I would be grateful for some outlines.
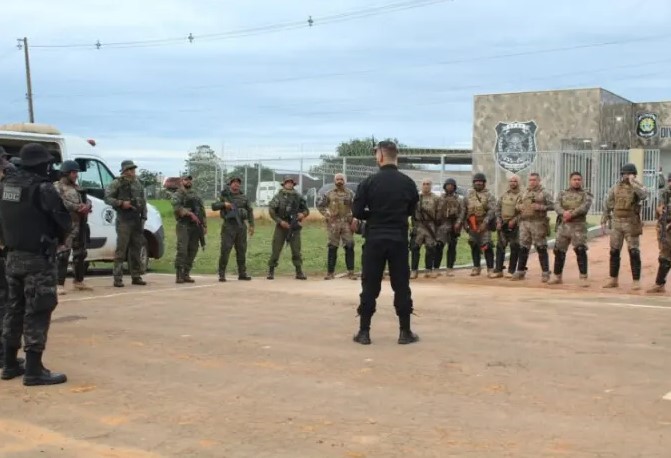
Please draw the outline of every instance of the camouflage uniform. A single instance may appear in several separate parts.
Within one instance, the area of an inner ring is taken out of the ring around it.
[[[486,263],[488,271],[492,271],[494,267],[494,254],[491,239],[491,226],[495,219],[496,201],[494,195],[487,189],[478,192],[474,189],[469,189],[465,199],[465,211],[466,229],[469,234],[469,242],[473,263],[473,269],[471,275],[476,276],[480,274],[481,270],[481,250],[484,251]]]
[[[586,216],[592,204],[593,198],[591,193],[583,189],[568,188],[560,193],[557,199],[557,219],[558,225],[554,250],[554,272],[555,278],[549,283],[554,284],[563,282],[561,278],[566,258],[566,253],[570,243],[573,245],[583,286],[589,286],[585,281],[588,272],[587,245],[587,229]],[[568,222],[563,222],[563,214],[566,210],[572,214]]]
[[[62,250],[58,254],[58,285],[63,286],[65,282],[70,255],[72,252],[73,264],[73,269],[75,285],[81,285],[84,279],[86,252],[87,230],[88,226],[86,222],[88,216],[79,212],[80,205],[83,203],[90,203],[90,200],[86,202],[83,201],[80,188],[66,177],[62,177],[59,181],[54,184],[56,190],[62,198],[65,208],[70,214],[72,223],[71,228]],[[89,289],[85,287],[81,289]]]
[[[412,219],[413,226],[411,234],[410,244],[411,256],[411,278],[416,278],[419,264],[420,250],[422,245],[425,245],[425,261],[426,277],[433,275],[434,259],[434,255],[437,239],[436,233],[437,229],[436,222],[439,202],[439,198],[432,193],[427,194],[421,193],[419,196],[419,201]]]
[[[302,269],[301,242],[301,231],[298,226],[294,230],[281,228],[280,223],[284,221],[291,224],[291,219],[295,217],[299,213],[303,213],[306,218],[310,214],[305,199],[295,190],[281,189],[273,198],[269,204],[269,217],[277,223],[273,234],[272,247],[272,252],[268,264],[269,268],[268,279],[274,279],[274,269],[277,267],[279,258],[285,242],[291,230],[291,238],[289,242],[292,254],[292,262],[295,267],[297,279],[306,279]]]
[[[336,188],[326,193],[320,201],[317,207],[319,212],[326,217],[326,221],[328,234],[327,273],[326,279],[333,278],[337,257],[337,251],[340,244],[342,243],[345,253],[345,261],[349,276],[352,277],[354,272],[354,241],[351,226],[353,220],[352,211],[352,204],[355,192],[344,186],[340,189]]]
[[[521,195],[520,189],[509,189],[498,199],[496,210],[496,216],[497,226],[501,226],[498,232],[495,269],[492,277],[499,278],[503,276],[506,248],[510,245],[510,256],[508,270],[509,275],[513,275],[516,270],[520,249],[519,216],[519,212],[517,208]]]
[[[220,201],[213,204],[212,209],[220,212],[223,222],[221,230],[221,240],[218,273],[220,281],[225,281],[225,274],[231,251],[235,246],[238,275],[239,280],[251,280],[247,273],[246,261],[247,241],[247,222],[250,228],[254,228],[254,220],[253,209],[247,196],[243,192],[234,193],[228,189],[221,192]],[[231,203],[234,207],[228,210],[225,207],[226,202]]]
[[[550,223],[546,212],[554,210],[554,204],[551,194],[539,185],[538,187],[524,191],[517,206],[520,216],[520,252],[517,270],[514,275],[513,280],[522,280],[527,272],[527,263],[532,243],[536,248],[542,273],[543,282],[547,282],[550,278],[549,261],[547,246],[547,237],[550,231]],[[534,208],[536,204],[541,206],[539,210]]]
[[[129,268],[133,284],[140,285],[146,284],[142,279],[141,251],[145,243],[143,232],[147,214],[146,202],[142,185],[138,179],[121,175],[112,182],[105,191],[105,203],[113,207],[117,213],[116,223],[117,241],[114,259],[113,273],[115,286],[120,287],[124,286],[122,281],[123,273],[123,262],[128,257]],[[130,161],[123,161],[122,166],[122,172],[136,166]],[[123,210],[121,206],[123,201],[130,201],[133,208]]]
[[[651,293],[663,292],[665,288],[666,278],[671,268],[671,234],[669,230],[671,226],[671,219],[667,210],[671,201],[671,187],[668,186],[659,193],[657,213],[658,220],[656,226],[656,230],[659,249],[658,267],[655,284],[648,292]],[[669,181],[671,184],[671,174],[669,174]]]
[[[447,275],[451,277],[453,268],[456,260],[456,249],[462,226],[465,208],[463,198],[455,192],[448,193],[447,191],[439,198],[437,215],[436,219],[439,226],[437,232],[437,243],[434,264],[435,269],[440,268],[443,252],[443,247],[447,246],[446,266],[447,270]]]
[[[182,186],[174,193],[171,201],[176,221],[176,234],[177,240],[175,261],[174,264],[176,271],[176,283],[193,283],[194,281],[190,276],[194,261],[197,254],[201,237],[203,237],[207,229],[207,220],[202,199],[193,188],[187,188]],[[196,221],[189,215],[194,214],[198,221]]]
[[[642,184],[635,180],[632,184],[625,180],[621,180],[609,190],[607,198],[604,203],[604,210],[602,218],[602,225],[612,224],[612,230],[610,236],[610,280],[604,287],[617,287],[620,265],[620,254],[624,241],[627,240],[632,276],[634,282],[633,289],[639,289],[641,265],[639,237],[642,233],[642,223],[640,215],[641,203],[648,197],[648,191]]]

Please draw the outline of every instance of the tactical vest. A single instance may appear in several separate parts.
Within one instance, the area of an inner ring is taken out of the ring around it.
[[[535,190],[527,190],[523,196],[521,216],[523,220],[538,220],[546,218],[546,212],[536,211],[533,206],[537,204],[545,205],[542,187]]]
[[[177,191],[184,196],[183,203],[183,207],[197,215],[200,219],[203,215],[199,215],[200,211],[201,201],[199,197],[193,192],[188,191],[184,190],[185,191]],[[190,217],[186,216],[181,216],[175,211],[175,216],[178,221],[185,222],[193,222]]]
[[[42,238],[44,235],[50,239],[57,237],[47,214],[39,208],[39,200],[40,184],[49,183],[49,179],[33,174],[23,172],[8,176],[0,183],[0,222],[3,231],[5,246],[10,249],[40,254],[44,252]]]
[[[353,196],[347,189],[343,192],[339,192],[335,189],[329,192],[328,196],[329,202],[329,211],[332,218],[337,219],[342,219],[344,220],[351,219],[352,215],[351,211]]]
[[[300,206],[301,201],[301,197],[296,191],[289,193],[280,191],[279,202],[277,210],[277,216],[283,220],[288,221],[292,215],[296,214]]]
[[[433,194],[425,195],[420,193],[420,200],[417,206],[415,214],[415,220],[422,222],[432,222],[432,219],[435,218],[436,199]]]
[[[584,190],[576,191],[570,189],[565,191],[562,195],[560,203],[560,207],[568,211],[573,211],[577,209],[584,203],[586,194]],[[580,215],[582,216],[577,216],[571,219],[571,222],[582,222],[586,221],[586,215]]]
[[[634,206],[635,194],[632,186],[624,183],[620,183],[615,187],[614,198],[614,204],[613,213],[615,217],[622,218],[627,218],[635,216],[636,212],[635,205]]]
[[[468,193],[467,199],[468,215],[475,215],[477,222],[482,222],[488,211],[487,204],[489,193],[487,190],[482,191],[478,193],[478,192],[471,188]]]
[[[519,193],[506,192],[501,198],[501,217],[504,221],[508,221],[516,216],[516,204],[519,197]]]
[[[140,219],[141,215],[141,208],[144,204],[144,196],[142,192],[139,196],[133,194],[133,185],[129,180],[119,176],[118,180],[121,180],[121,184],[119,188],[117,199],[121,201],[130,201],[131,205],[135,207],[135,209],[127,209],[117,208],[118,219],[125,220]]]
[[[447,194],[443,196],[443,214],[442,216],[448,219],[454,219],[458,216],[459,208],[459,199],[458,195],[454,194],[447,195]]]

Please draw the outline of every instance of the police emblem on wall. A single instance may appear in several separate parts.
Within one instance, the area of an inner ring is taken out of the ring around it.
[[[535,135],[537,128],[535,121],[530,121],[526,122],[518,122],[506,123],[500,122],[496,127],[497,138],[495,150],[495,154],[498,165],[509,172],[516,173],[527,168],[533,164],[535,160],[537,151]]]
[[[657,133],[657,114],[651,113],[641,113],[637,115],[636,122],[636,131],[638,136],[643,138],[647,138],[654,137]]]

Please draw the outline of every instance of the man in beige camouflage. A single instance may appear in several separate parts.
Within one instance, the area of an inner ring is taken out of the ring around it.
[[[93,289],[84,283],[87,233],[88,231],[87,218],[92,208],[91,200],[84,201],[81,190],[77,184],[78,175],[80,168],[76,161],[64,161],[60,169],[61,179],[53,185],[59,194],[66,209],[69,213],[72,221],[71,229],[64,244],[58,250],[57,256],[58,266],[58,295],[66,294],[65,283],[70,256],[72,253],[73,261],[74,290],[89,291]]]
[[[601,223],[604,234],[607,225],[611,225],[610,244],[610,278],[603,288],[614,288],[618,286],[618,280],[622,247],[625,239],[627,242],[633,281],[632,290],[640,290],[641,263],[639,238],[642,233],[642,223],[640,215],[642,202],[648,198],[648,190],[636,179],[637,171],[635,164],[628,163],[621,167],[621,179],[609,191],[605,202]]]
[[[516,174],[509,178],[509,188],[499,199],[497,203],[496,211],[497,233],[498,235],[495,268],[493,273],[488,277],[493,278],[500,278],[504,276],[503,272],[506,248],[510,244],[510,257],[507,275],[510,279],[516,270],[520,247],[519,240],[519,214],[517,207],[521,194],[519,186],[519,178]]]
[[[592,204],[593,197],[591,193],[582,188],[582,175],[576,171],[570,174],[570,187],[560,193],[557,199],[557,230],[554,251],[554,277],[547,284],[561,284],[563,271],[566,259],[566,255],[570,242],[573,245],[580,274],[580,286],[585,287],[589,286],[587,279],[588,270],[587,245],[587,229],[586,216]]]
[[[422,191],[419,195],[419,202],[416,208],[415,214],[411,217],[413,225],[410,244],[411,256],[411,273],[410,278],[415,279],[418,275],[418,270],[421,245],[425,245],[425,278],[438,276],[434,271],[434,254],[437,240],[436,235],[436,220],[439,202],[439,198],[432,193],[432,181],[426,178],[422,183]]]
[[[654,286],[647,291],[649,293],[661,293],[665,291],[666,278],[671,268],[671,218],[669,215],[671,200],[671,172],[668,176],[666,187],[660,191],[658,204],[656,210],[658,220],[656,225],[656,229],[659,249],[658,268]]]
[[[438,225],[436,251],[435,249],[434,269],[439,269],[442,260],[443,252],[443,247],[447,245],[446,262],[446,276],[454,276],[453,269],[456,259],[456,250],[459,237],[463,226],[464,210],[464,199],[457,192],[457,182],[452,178],[448,178],[443,185],[444,193],[439,199],[437,216],[436,221]]]
[[[352,215],[352,204],[354,196],[354,192],[345,186],[346,182],[344,174],[339,173],[334,176],[335,187],[324,195],[317,205],[317,209],[325,218],[328,236],[327,273],[324,279],[329,281],[335,277],[335,267],[337,260],[337,251],[341,243],[344,249],[346,266],[348,273],[348,278],[355,279],[354,272],[354,241],[353,234],[357,224]]]
[[[469,235],[469,242],[473,263],[473,268],[470,276],[478,276],[481,272],[481,250],[484,251],[487,269],[488,273],[492,273],[494,268],[494,253],[491,238],[491,232],[495,224],[496,200],[493,193],[486,189],[486,176],[482,173],[476,173],[473,177],[473,188],[469,190],[465,199],[465,229]]]
[[[533,244],[536,248],[542,272],[542,280],[545,284],[550,280],[549,259],[547,245],[547,237],[550,232],[550,223],[547,213],[555,209],[551,194],[542,187],[540,175],[534,172],[529,175],[527,190],[523,193],[517,206],[520,216],[520,251],[517,269],[511,280],[524,280],[526,274],[528,257]]]

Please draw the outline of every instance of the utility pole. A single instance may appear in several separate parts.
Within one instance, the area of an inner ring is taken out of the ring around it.
[[[26,97],[28,101],[29,117],[29,122],[34,124],[35,120],[34,117],[33,100],[32,87],[30,67],[30,63],[28,43],[28,39],[25,37],[22,39],[17,39],[19,49],[23,48],[24,52],[25,60],[26,75],[27,87],[27,92]]]

